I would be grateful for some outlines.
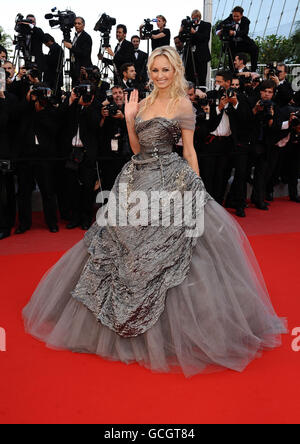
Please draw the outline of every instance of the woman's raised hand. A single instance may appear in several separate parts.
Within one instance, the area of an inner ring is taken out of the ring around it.
[[[126,120],[134,120],[136,117],[139,111],[139,94],[138,90],[135,90],[131,92],[130,98],[128,101],[128,93],[125,93],[125,114]]]

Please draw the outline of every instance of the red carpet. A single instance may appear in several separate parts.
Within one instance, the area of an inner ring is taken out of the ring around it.
[[[0,423],[138,423],[172,423],[299,423],[300,399],[299,371],[300,365],[300,354],[292,351],[291,345],[294,338],[290,334],[283,337],[283,345],[280,349],[265,353],[262,358],[256,360],[241,374],[229,371],[210,375],[200,375],[188,380],[182,376],[153,374],[137,365],[126,366],[120,363],[111,363],[93,356],[53,351],[24,333],[21,312],[42,276],[70,246],[82,238],[83,231],[68,232],[64,229],[57,235],[52,235],[44,229],[41,217],[37,214],[33,231],[19,237],[14,236],[0,243],[1,294],[0,309],[0,326],[7,331],[7,352],[0,352]],[[300,327],[300,286],[299,263],[300,231],[300,206],[284,200],[278,200],[272,206],[272,210],[266,213],[253,209],[248,209],[248,218],[241,222],[249,237],[261,266],[277,313],[288,318],[290,333],[296,327]]]

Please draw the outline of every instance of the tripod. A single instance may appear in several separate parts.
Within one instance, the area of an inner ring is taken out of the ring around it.
[[[192,62],[193,71],[193,75],[194,81],[196,86],[200,86],[199,83],[199,75],[197,72],[195,61],[194,53],[192,48],[191,41],[189,38],[186,42],[184,50],[184,59],[183,61],[186,71],[189,61],[190,58]]]
[[[228,66],[230,70],[231,70],[234,65],[233,55],[232,54],[229,41],[223,41],[223,43],[219,60],[218,70],[219,72],[221,65],[225,71]],[[228,62],[226,65],[226,60],[228,60]]]
[[[15,50],[12,64],[20,70],[21,65],[21,61],[23,60],[25,66],[30,64],[32,63],[31,54],[31,38],[30,40],[28,44],[27,44],[26,40],[27,36],[19,35],[15,37],[14,45],[15,43]]]
[[[63,77],[63,81],[66,92],[70,92],[72,90],[71,67],[71,62],[70,58],[66,58],[66,49],[64,45],[64,39],[61,46],[61,49],[58,63],[56,71],[56,80],[54,92],[55,97],[58,97],[61,85],[61,80]]]

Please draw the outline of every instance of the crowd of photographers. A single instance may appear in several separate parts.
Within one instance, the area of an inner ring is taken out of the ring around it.
[[[152,90],[147,74],[148,54],[139,49],[141,39],[147,39],[154,49],[171,43],[170,31],[166,28],[167,20],[161,14],[155,19],[158,29],[154,31],[150,19],[140,26],[140,33],[127,40],[127,27],[119,24],[116,33],[118,44],[114,51],[109,45],[110,31],[117,21],[104,14],[95,27],[101,32],[103,47],[98,56],[106,70],[113,69],[115,87],[102,80],[100,69],[92,64],[92,39],[85,31],[85,19],[68,13],[58,15],[65,39],[62,47],[55,42],[54,38],[37,27],[35,16],[18,17],[16,47],[24,54],[29,54],[25,65],[18,70],[9,59],[5,48],[0,47],[0,61],[5,74],[0,80],[0,222],[0,240],[10,236],[18,215],[16,234],[23,234],[32,227],[32,194],[37,185],[41,193],[46,224],[52,233],[58,233],[58,216],[66,222],[68,230],[79,227],[86,231],[93,222],[95,198],[100,189],[111,190],[117,176],[132,155],[127,132],[124,111],[125,93],[138,88],[141,100]],[[236,210],[237,217],[246,217],[248,183],[252,185],[251,203],[259,209],[267,212],[273,199],[274,187],[280,180],[288,184],[290,200],[300,203],[300,199],[297,191],[299,172],[300,97],[287,80],[288,70],[284,63],[268,64],[262,79],[256,72],[258,49],[248,36],[250,21],[244,17],[242,8],[235,8],[231,17],[221,24],[217,31],[221,39],[228,38],[230,43],[231,69],[217,73],[214,89],[210,92],[200,87],[206,83],[208,62],[211,58],[209,47],[211,25],[203,21],[199,11],[193,11],[191,19],[184,20],[179,33],[174,40],[175,46],[185,65],[189,89],[188,93],[197,117],[195,144],[202,178],[208,191],[216,201]],[[69,50],[72,87],[70,93],[65,92],[62,65],[64,58],[63,47]],[[70,31],[74,24],[76,31],[74,39],[70,39]],[[251,56],[252,70],[247,69],[248,57],[245,52]],[[179,144],[173,149],[182,156],[182,148]],[[48,55],[43,54],[42,45],[49,47]],[[234,178],[228,193],[228,184],[234,170]]]

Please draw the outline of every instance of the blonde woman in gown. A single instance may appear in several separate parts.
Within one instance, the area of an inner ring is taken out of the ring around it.
[[[200,195],[204,229],[199,236],[189,236],[190,225],[171,223],[168,227],[160,220],[153,224],[136,225],[112,223],[103,224],[95,223],[83,240],[76,245],[46,274],[23,312],[27,332],[46,343],[48,347],[98,355],[109,360],[140,364],[156,372],[182,372],[188,377],[199,373],[225,369],[241,371],[264,350],[275,348],[281,344],[281,334],[287,333],[285,320],[276,316],[261,271],[245,234],[233,218],[207,194],[200,176],[193,140],[195,121],[192,105],[188,99],[183,65],[175,49],[163,46],[152,53],[148,67],[154,90],[148,98],[139,104],[137,92],[132,93],[125,110],[127,125],[132,149],[135,154],[119,175],[113,189],[115,201],[123,208],[130,209],[129,194],[142,191],[148,196],[154,192],[191,192],[194,200]],[[171,151],[181,137],[184,145],[184,159]],[[110,201],[101,214],[106,214]]]

